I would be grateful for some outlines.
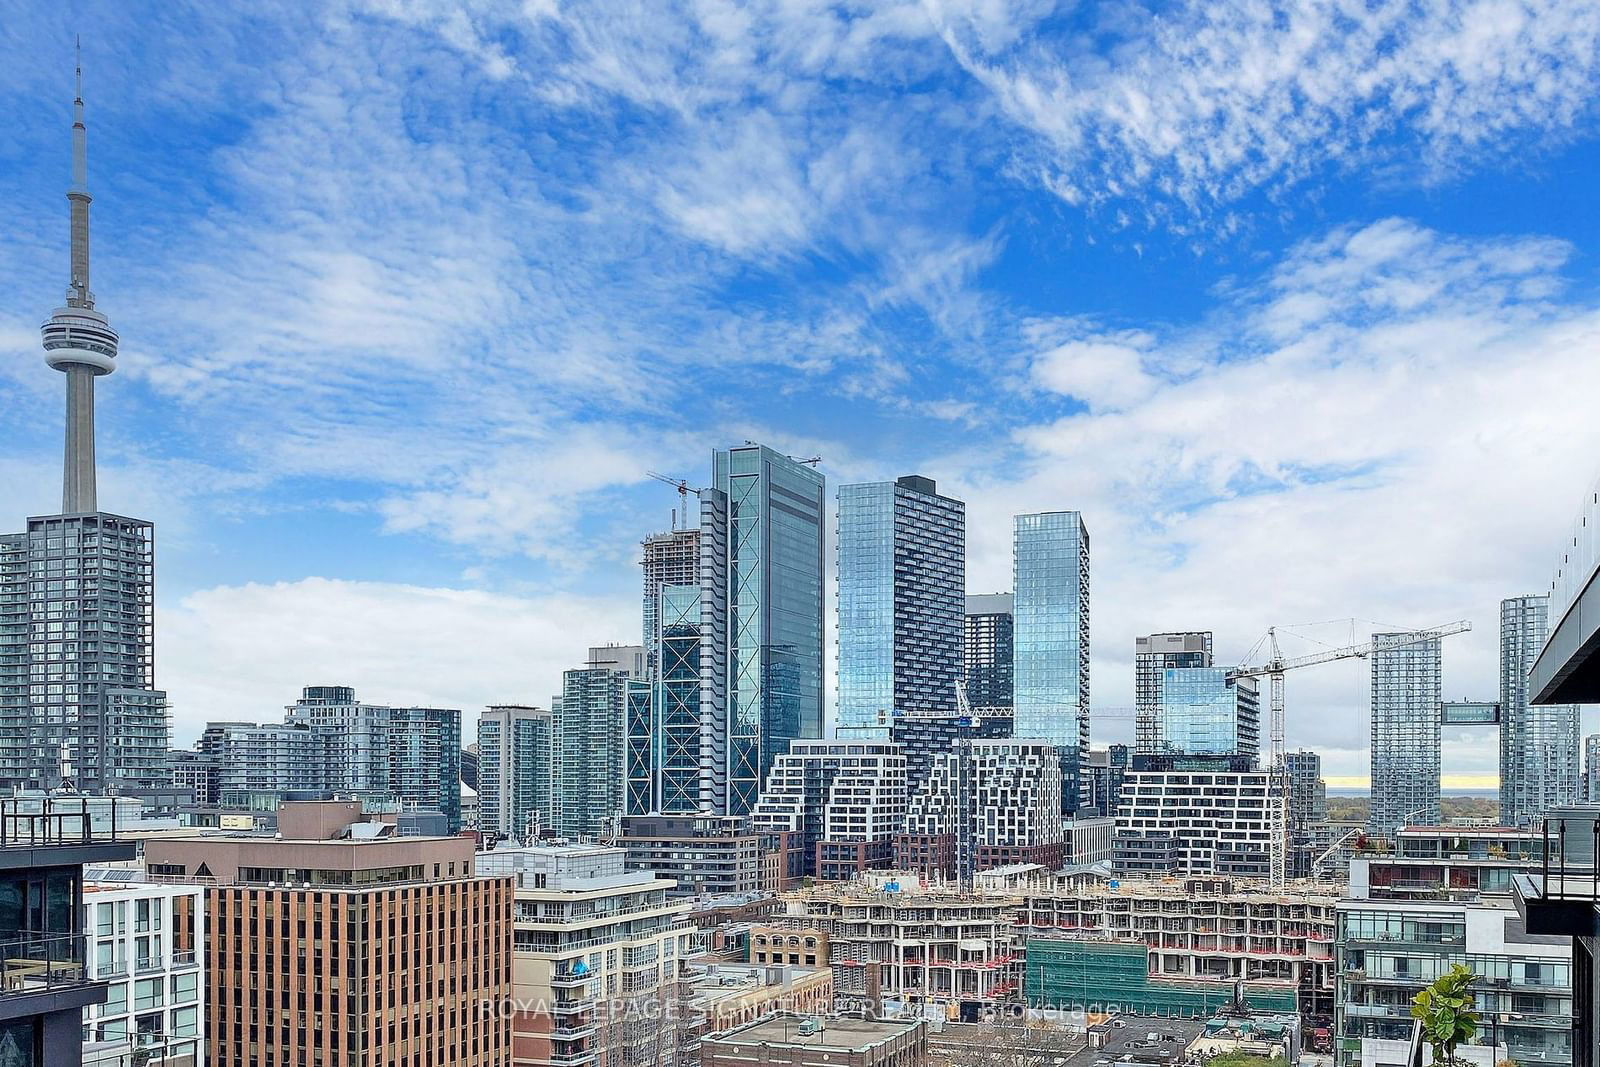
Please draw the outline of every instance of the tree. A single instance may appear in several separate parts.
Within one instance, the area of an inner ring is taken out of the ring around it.
[[[1470,985],[1479,977],[1466,966],[1458,964],[1414,997],[1410,1015],[1422,1021],[1424,1038],[1434,1049],[1433,1063],[1437,1065],[1453,1065],[1456,1046],[1464,1042],[1470,1043],[1478,1031],[1478,1017],[1473,1009],[1474,1001]]]

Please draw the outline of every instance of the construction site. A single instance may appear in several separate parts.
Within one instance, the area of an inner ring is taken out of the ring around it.
[[[773,931],[791,928],[825,935],[836,999],[857,1002],[876,1011],[902,1009],[937,1012],[951,1020],[978,1021],[1000,1004],[1020,998],[1021,959],[1014,934],[1018,897],[963,894],[945,889],[925,889],[910,879],[903,885],[891,877],[867,883],[832,884],[798,891],[786,896],[787,913],[763,926]]]
[[[1120,1003],[1124,1010],[1154,1014],[1199,1014],[1213,1009],[1230,995],[1234,983],[1243,983],[1251,1005],[1270,1011],[1297,1011],[1308,1017],[1332,1015],[1335,989],[1334,939],[1340,887],[1330,885],[1271,890],[1258,883],[1241,887],[1226,879],[1170,879],[1062,884],[1054,888],[1025,890],[1016,911],[1016,937],[1027,959],[1028,997],[1052,987],[1052,970],[1070,971],[1071,994],[1079,990]],[[1173,982],[1186,983],[1187,994],[1179,996]],[[1137,959],[1140,973],[1130,973],[1129,959]]]

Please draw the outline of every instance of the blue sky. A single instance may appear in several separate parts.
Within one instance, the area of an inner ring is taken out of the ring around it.
[[[546,702],[589,644],[638,639],[636,541],[665,524],[676,497],[644,470],[704,478],[711,448],[750,438],[823,460],[831,484],[922,472],[969,502],[972,591],[1008,588],[1011,513],[1080,508],[1094,539],[1094,703],[1130,704],[1132,636],[1158,628],[1213,628],[1223,660],[1241,660],[1268,626],[1355,617],[1354,631],[1471,618],[1477,628],[1446,645],[1447,696],[1493,695],[1498,599],[1547,588],[1555,551],[1600,460],[1600,270],[1596,182],[1600,7],[1560,0],[1069,3],[948,0],[896,3],[335,2],[317,7],[12,3],[0,20],[0,211],[1,526],[56,507],[62,382],[43,365],[36,330],[64,288],[72,34],[83,32],[94,205],[94,290],[123,339],[119,371],[98,390],[102,506],[159,523],[158,681],[171,692],[179,744],[210,717],[273,717],[304,683],[343,681],[373,700]],[[1291,678],[1289,742],[1324,749],[1333,775],[1365,774],[1366,672],[1355,662]],[[1493,772],[1493,745],[1452,737],[1447,772]],[[1299,629],[1321,642],[1348,637],[1349,623]]]

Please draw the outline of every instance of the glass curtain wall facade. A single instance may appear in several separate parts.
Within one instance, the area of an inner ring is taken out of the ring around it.
[[[1399,827],[1409,824],[1438,825],[1440,821],[1441,727],[1441,647],[1438,638],[1418,641],[1409,633],[1374,633],[1375,650],[1371,658],[1371,800],[1369,831],[1390,838]]]
[[[1090,643],[1089,535],[1078,512],[1050,512],[1014,516],[1014,620],[1015,736],[1051,740],[1061,753],[1064,812],[1075,812],[1080,804],[1080,760],[1089,743],[1089,665]]]
[[[1513,597],[1500,602],[1500,698],[1502,719],[1500,733],[1500,822],[1508,826],[1526,826],[1553,806],[1574,804],[1579,800],[1581,711],[1577,705],[1530,705],[1527,677],[1549,634],[1548,595]]]
[[[126,794],[165,790],[171,784],[165,756],[171,740],[166,694],[153,687],[153,524],[106,513],[30,517],[26,533],[5,538],[0,548],[0,771],[4,785],[49,789],[67,782],[86,792],[113,790]]]
[[[713,700],[707,732],[721,735],[702,756],[703,786],[714,814],[745,814],[753,807],[772,762],[796,738],[819,738],[822,730],[823,551],[824,479],[818,471],[761,445],[750,444],[713,453],[714,486],[726,528],[713,534],[706,531],[706,494],[702,494],[702,584],[722,600],[707,623],[713,631],[726,627],[726,662],[722,665],[723,683],[707,695]],[[720,565],[706,566],[706,546],[720,544],[726,554]]]
[[[1165,671],[1169,668],[1207,668],[1213,665],[1213,634],[1209,632],[1175,632],[1136,637],[1134,662],[1135,666],[1136,750],[1142,754],[1156,754],[1163,750],[1162,694]]]
[[[975,708],[1012,708],[1014,704],[1014,597],[1009,592],[968,596],[965,602],[965,628],[963,672],[970,704]]]
[[[963,653],[965,590],[965,515],[963,502],[938,495],[933,480],[909,475],[896,481],[842,486],[838,498],[838,675],[837,730],[840,739],[888,740],[895,714],[921,715],[950,713],[955,707],[954,684],[960,674]]]
[[[700,811],[702,607],[699,585],[663,584],[657,590],[660,626],[651,676],[644,693],[631,693],[628,770],[629,814],[692,814]]]
[[[1188,755],[1240,755],[1258,761],[1260,742],[1260,700],[1254,679],[1230,678],[1227,669],[1212,667],[1167,668],[1163,673],[1161,705],[1164,738],[1167,750]]]

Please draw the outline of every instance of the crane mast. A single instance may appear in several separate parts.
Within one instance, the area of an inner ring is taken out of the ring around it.
[[[1266,664],[1241,667],[1228,672],[1231,679],[1267,677],[1269,685],[1270,719],[1270,766],[1274,780],[1286,807],[1288,791],[1285,744],[1285,673],[1290,670],[1351,658],[1365,658],[1380,649],[1400,648],[1471,630],[1471,622],[1461,620],[1440,626],[1413,631],[1380,642],[1370,641],[1293,658],[1284,658],[1276,636],[1276,627],[1269,628],[1267,638],[1270,654]],[[1274,818],[1271,884],[1279,887],[1286,882],[1286,827],[1278,826]]]

